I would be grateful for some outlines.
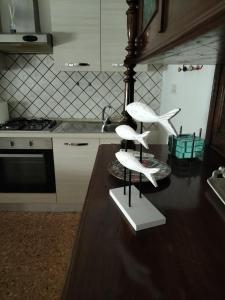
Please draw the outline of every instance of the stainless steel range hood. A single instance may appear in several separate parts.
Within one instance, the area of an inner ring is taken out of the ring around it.
[[[51,34],[33,34],[35,33],[29,34],[16,33],[14,34],[0,34],[0,52],[5,53],[16,53],[37,54],[44,53],[48,54],[53,52],[52,43],[52,38]]]
[[[8,5],[11,3],[11,0],[0,0],[1,24],[0,43],[0,52],[5,53],[16,53],[37,54],[44,53],[48,54],[53,52],[52,41],[52,35],[48,33],[41,33],[41,28],[39,20],[38,0],[22,0],[16,1],[15,20],[16,29],[16,33],[10,33],[10,17]]]

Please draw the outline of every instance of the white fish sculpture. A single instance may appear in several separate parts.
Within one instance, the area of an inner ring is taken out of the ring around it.
[[[134,155],[133,153],[122,151],[120,151],[115,154],[119,162],[125,167],[131,170],[144,174],[155,187],[158,187],[155,177],[152,175],[156,173],[161,169],[157,168],[148,168],[144,167]]]
[[[143,103],[138,102],[134,102],[128,105],[127,104],[126,110],[131,117],[140,122],[153,123],[159,123],[170,133],[174,135],[177,135],[176,131],[173,126],[174,125],[170,124],[170,119],[176,115],[180,110],[179,108],[172,110],[169,112],[161,116],[157,115],[149,106]]]
[[[116,126],[115,132],[122,138],[128,140],[135,140],[142,144],[147,150],[149,148],[147,142],[147,137],[149,136],[150,132],[151,131],[147,131],[141,134],[139,134],[131,127],[127,125],[121,125],[117,127]]]

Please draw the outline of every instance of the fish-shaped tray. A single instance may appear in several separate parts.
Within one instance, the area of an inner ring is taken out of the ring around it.
[[[171,174],[171,168],[165,163],[158,160],[153,157],[155,156],[149,153],[143,153],[143,158],[142,163],[145,167],[152,168],[160,168],[160,171],[154,174],[154,176],[157,181],[163,179],[167,177]],[[116,158],[109,164],[108,169],[109,173],[115,177],[121,180],[124,180],[124,168],[119,162]],[[140,179],[139,175],[140,173],[133,171],[132,171],[131,175],[131,179],[132,183],[138,183]],[[140,155],[141,154],[137,151],[132,152],[134,153],[135,157],[139,159]],[[142,182],[149,182],[149,181],[143,174],[142,177]],[[129,179],[129,173],[127,170],[126,175],[126,181],[130,180]]]

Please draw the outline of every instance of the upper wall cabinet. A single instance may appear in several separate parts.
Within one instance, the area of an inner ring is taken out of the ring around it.
[[[128,39],[127,34],[127,26],[126,11],[128,7],[125,0],[101,0],[101,67],[102,71],[125,71],[125,68],[123,66],[123,62],[127,53],[126,49]],[[137,71],[147,71],[147,65],[137,65],[135,69]]]
[[[56,67],[65,71],[120,71],[124,72],[123,62],[127,53],[125,49],[128,41],[127,32],[127,28],[126,11],[128,7],[125,0],[50,0],[50,5],[52,28],[54,43],[53,53]],[[137,71],[147,71],[147,65],[139,65],[134,69]]]
[[[139,16],[137,16],[139,24],[138,44],[139,46],[137,62],[159,63],[170,64],[214,64],[220,62],[225,63],[224,53],[225,33],[225,0],[191,0],[187,1],[175,0],[138,0],[138,10]]]
[[[81,71],[100,71],[100,36],[99,32],[100,24],[100,0],[50,0],[50,5],[52,28],[54,43],[53,53],[56,66],[61,70],[68,71],[74,70]]]

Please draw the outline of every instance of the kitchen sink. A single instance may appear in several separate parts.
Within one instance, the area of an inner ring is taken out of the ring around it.
[[[115,128],[120,125],[117,123],[112,123],[110,124],[106,124],[103,129],[103,132],[115,132]]]
[[[54,131],[54,132],[59,133],[97,133],[101,132],[102,124],[100,121],[77,121],[64,121],[60,123]]]
[[[115,128],[120,124],[118,122],[114,123],[114,122],[105,125],[103,131],[102,130],[103,123],[100,121],[62,121],[56,128],[54,131],[56,133],[92,133],[109,132],[113,133],[115,132]]]

